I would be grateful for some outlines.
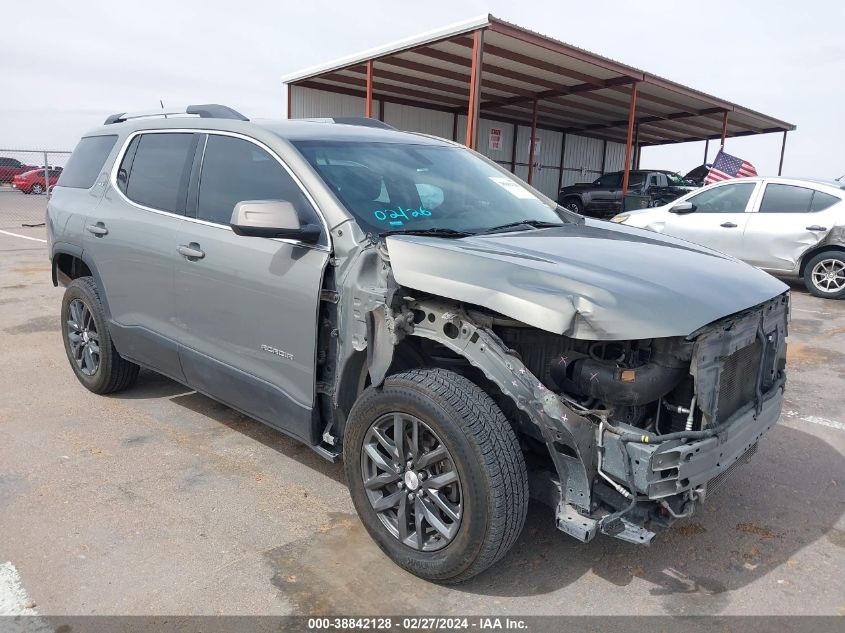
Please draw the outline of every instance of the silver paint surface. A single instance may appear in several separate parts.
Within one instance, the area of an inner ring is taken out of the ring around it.
[[[401,286],[481,306],[542,329],[575,338],[616,340],[684,336],[717,319],[761,303],[786,291],[787,286],[765,273],[735,259],[685,241],[587,219],[584,225],[571,224],[557,228],[453,239],[404,235],[386,238],[394,277]]]

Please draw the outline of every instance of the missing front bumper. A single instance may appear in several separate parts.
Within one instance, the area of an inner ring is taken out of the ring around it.
[[[777,422],[781,412],[783,401],[783,385],[779,384],[764,396],[759,415],[752,404],[737,413],[729,424],[714,436],[694,441],[672,440],[657,444],[627,443],[627,450],[636,491],[652,500],[667,498],[692,489],[706,491],[708,485],[745,457],[762,436]],[[617,436],[606,433],[605,442],[604,471],[618,481],[625,483],[625,447]]]
[[[714,436],[694,441],[672,440],[655,444],[629,442],[627,446],[636,492],[639,498],[632,511],[619,513],[614,517],[586,516],[581,510],[563,502],[559,482],[553,476],[546,481],[532,481],[532,488],[544,490],[549,499],[541,499],[556,509],[556,528],[583,542],[590,541],[599,532],[636,544],[650,544],[655,536],[654,526],[666,527],[681,517],[668,515],[663,509],[668,505],[685,506],[684,517],[694,513],[695,501],[702,502],[739,466],[749,460],[756,451],[759,439],[778,421],[783,401],[783,385],[781,381],[765,396],[758,414],[754,406],[737,412],[732,421]],[[619,437],[609,433],[605,435],[605,473],[625,483],[625,448]],[[620,503],[628,502],[619,496]]]

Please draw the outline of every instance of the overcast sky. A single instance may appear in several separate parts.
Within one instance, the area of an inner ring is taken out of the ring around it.
[[[287,73],[488,12],[511,22],[799,125],[788,139],[784,174],[834,178],[845,173],[845,2],[839,0],[652,2],[513,2],[462,0],[320,2],[240,1],[144,1],[42,0],[19,12],[5,6],[1,62],[3,97],[0,101],[0,148],[72,149],[80,135],[114,112],[156,108],[161,98],[167,106],[209,102],[227,104],[251,117],[285,117],[286,95],[280,78]],[[761,174],[776,174],[781,134],[727,140],[727,151],[752,162]],[[703,161],[703,142],[643,150],[643,166],[685,171]]]

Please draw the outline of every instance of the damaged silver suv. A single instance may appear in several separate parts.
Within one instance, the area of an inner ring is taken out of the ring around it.
[[[63,339],[71,367],[84,386],[98,394],[128,388],[142,366],[164,374],[306,443],[328,460],[343,459],[353,502],[373,540],[400,566],[423,578],[452,583],[472,577],[505,555],[522,530],[529,496],[547,503],[560,530],[585,543],[601,533],[635,543],[649,544],[659,529],[692,514],[731,470],[755,452],[760,437],[776,423],[782,407],[789,298],[785,284],[738,260],[678,239],[583,218],[562,208],[486,158],[449,141],[391,130],[371,120],[252,122],[224,106],[194,106],[168,117],[116,114],[81,140],[54,190],[47,212],[54,283],[66,286],[62,306]]]

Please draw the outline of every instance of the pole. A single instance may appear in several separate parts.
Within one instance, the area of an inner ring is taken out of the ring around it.
[[[481,72],[483,40],[483,31],[477,30],[473,32],[473,40],[469,98],[467,117],[466,135],[465,142],[466,146],[472,149],[476,148],[479,111]]]
[[[728,111],[723,112],[723,119],[721,139],[721,144],[720,149],[724,150],[725,140],[727,135],[728,117]]]
[[[44,166],[45,188],[45,193],[48,197],[49,195],[50,188],[49,179],[48,154],[45,150],[44,155]]]
[[[607,139],[603,140],[602,158],[601,167],[601,174],[604,174],[606,166]]]
[[[633,152],[633,169],[638,170],[639,168],[639,156],[640,150],[639,131],[640,123],[635,119],[634,133]]]
[[[287,88],[287,119],[292,119],[292,85],[288,83]]]
[[[565,165],[566,134],[567,133],[562,133],[562,140],[560,162],[560,166],[558,188],[558,198],[560,195],[560,191],[563,186],[563,176]]]
[[[631,86],[627,133],[624,172],[622,187],[622,191],[623,197],[627,192],[630,173],[632,153],[632,147],[634,131],[634,126],[636,110],[637,93],[638,83],[634,82]]]
[[[535,140],[537,128],[538,110],[537,111],[538,101],[535,97],[533,101],[532,118],[531,135],[530,135],[528,164],[528,173],[527,180],[528,184],[532,184],[535,154]]]
[[[787,137],[787,132],[788,131],[784,130],[781,150],[780,157],[778,172],[778,176],[782,176],[782,172],[785,150],[786,143]]]
[[[709,139],[705,139],[704,159],[702,164],[706,165],[709,151]]]
[[[372,118],[373,112],[373,61],[371,59],[366,62],[366,94],[365,117]]]

